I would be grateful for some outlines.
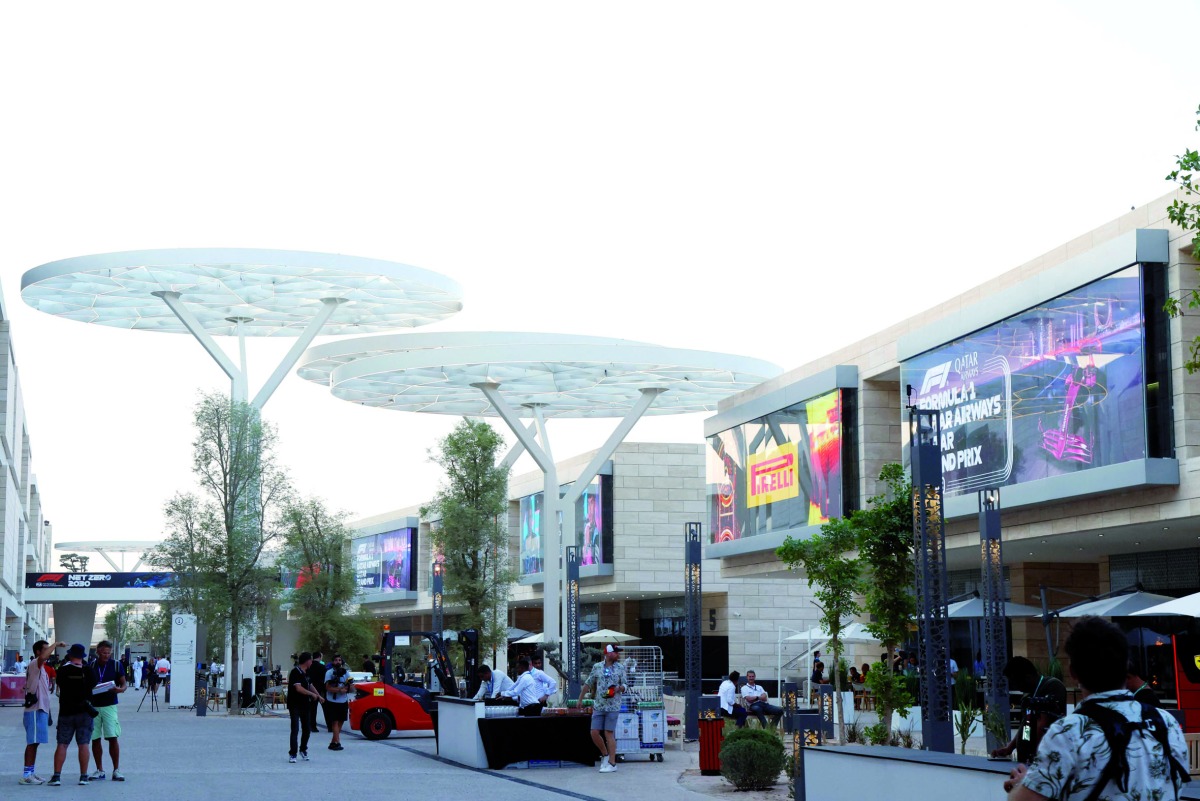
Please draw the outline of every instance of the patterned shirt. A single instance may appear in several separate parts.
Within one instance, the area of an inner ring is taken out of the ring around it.
[[[1100,724],[1083,715],[1070,714],[1052,723],[1046,731],[1023,781],[1025,787],[1048,798],[1060,801],[1082,801],[1088,797],[1109,759],[1110,751]],[[1126,754],[1129,767],[1128,792],[1122,793],[1111,780],[1101,797],[1105,801],[1161,801],[1177,799],[1180,785],[1174,783],[1169,760],[1157,740],[1149,732],[1138,732],[1131,738]],[[1135,721],[1142,719],[1140,705],[1128,699],[1128,691],[1121,689],[1093,694],[1089,697]],[[1187,746],[1182,731],[1174,717],[1163,712],[1171,752],[1182,765],[1188,766]]]
[[[612,697],[607,697],[609,687],[622,687],[627,686],[625,666],[620,662],[615,662],[610,665],[602,662],[594,664],[585,683],[593,689],[594,711],[620,711],[621,703],[621,692],[617,691]]]

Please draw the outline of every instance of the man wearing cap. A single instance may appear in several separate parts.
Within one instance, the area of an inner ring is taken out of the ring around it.
[[[124,777],[119,770],[120,758],[119,738],[121,729],[117,713],[118,694],[126,692],[126,684],[123,666],[120,660],[112,660],[112,643],[106,640],[96,646],[96,658],[90,665],[98,684],[113,683],[112,689],[93,695],[91,701],[100,714],[93,720],[92,751],[96,769],[89,778],[94,781],[104,780],[106,775],[103,769],[103,753],[102,740],[107,740],[109,747],[109,755],[112,762],[112,781],[125,781]]]
[[[615,730],[627,679],[624,665],[619,662],[621,648],[614,644],[605,645],[603,661],[594,665],[588,677],[582,684],[579,702],[581,707],[585,694],[591,694],[594,699],[591,727],[591,737],[602,755],[601,773],[617,771]]]
[[[79,784],[84,785],[88,783],[88,770],[93,722],[89,713],[91,692],[97,683],[94,672],[82,662],[87,651],[83,645],[76,643],[67,650],[67,662],[58,668],[57,677],[60,698],[57,725],[57,747],[54,758],[54,770],[49,786],[61,786],[61,770],[66,758],[67,748],[73,737],[77,744],[80,773]]]

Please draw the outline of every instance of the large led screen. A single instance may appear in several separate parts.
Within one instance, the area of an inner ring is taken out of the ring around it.
[[[1010,485],[1143,458],[1147,453],[1143,367],[1143,316],[1141,270],[1135,265],[903,363],[900,384],[912,387],[916,407],[940,411],[942,465],[946,496],[970,493],[983,488]]]
[[[611,563],[612,545],[612,529],[611,476],[598,475],[585,488],[575,505],[574,515],[576,540],[580,545],[580,566],[599,565]]]
[[[544,569],[544,553],[541,535],[541,514],[543,502],[542,492],[533,495],[522,497],[519,502],[520,540],[520,575],[529,575],[542,573]]]
[[[842,420],[842,390],[835,390],[711,436],[706,463],[710,516],[710,537],[712,542],[726,542],[766,533],[820,524],[843,513]]]
[[[352,548],[357,584],[360,590],[366,592],[407,592],[415,589],[415,528],[404,528],[393,531],[352,540]]]

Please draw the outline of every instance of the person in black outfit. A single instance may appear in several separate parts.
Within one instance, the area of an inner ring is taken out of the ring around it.
[[[1017,749],[1019,761],[1026,761],[1031,758],[1046,729],[1055,721],[1066,714],[1067,690],[1062,681],[1056,678],[1043,676],[1029,659],[1021,656],[1014,656],[1004,665],[1003,674],[1008,680],[1010,688],[1024,693],[1021,703],[1023,718],[1036,716],[1036,725],[1031,727],[1019,726],[1016,736],[1006,745],[991,752],[992,757],[1008,757]],[[1033,728],[1028,733],[1025,728]]]
[[[312,655],[308,652],[303,652],[298,655],[297,665],[291,670],[288,680],[287,705],[289,710],[290,722],[289,763],[296,763],[297,753],[303,761],[308,761],[307,747],[311,731],[311,722],[317,703],[324,703],[323,697],[314,689],[308,673],[313,663]],[[302,730],[302,735],[297,749],[297,738],[298,730]]]
[[[68,661],[57,669],[57,681],[60,701],[57,728],[57,747],[54,758],[54,771],[49,786],[61,786],[61,771],[66,758],[68,746],[73,738],[77,744],[80,773],[79,785],[88,784],[88,771],[93,723],[89,711],[91,692],[98,682],[91,668],[82,663],[87,649],[81,644],[73,644],[67,652]]]
[[[312,687],[322,694],[325,686],[325,679],[328,667],[322,660],[323,652],[315,651],[312,655],[312,663],[307,672]],[[312,732],[319,732],[317,709],[317,704],[310,705],[311,710],[310,727]]]
[[[1144,678],[1141,669],[1131,660],[1128,666],[1125,686],[1133,695],[1133,699],[1143,704],[1157,708],[1161,706],[1158,698],[1152,687]]]

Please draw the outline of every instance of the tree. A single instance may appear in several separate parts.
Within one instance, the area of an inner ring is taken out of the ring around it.
[[[133,604],[127,603],[112,607],[106,612],[104,620],[105,639],[113,642],[115,647],[119,647],[131,639],[129,635],[129,615],[134,609]]]
[[[822,525],[821,530],[810,539],[801,541],[789,536],[776,551],[778,557],[792,569],[803,568],[810,587],[816,587],[815,595],[821,610],[821,623],[830,636],[828,645],[832,653],[831,671],[834,677],[834,701],[837,706],[839,719],[838,742],[845,743],[845,716],[842,702],[840,664],[843,648],[841,637],[844,621],[860,611],[856,598],[861,586],[861,564],[859,559],[851,554],[856,546],[856,530],[848,518],[835,518]]]
[[[153,563],[176,572],[178,578],[164,590],[172,608],[193,614],[213,631],[226,631],[236,642],[257,611],[265,608],[278,589],[277,573],[264,568],[261,560],[269,545],[281,535],[277,515],[290,494],[289,482],[275,460],[276,436],[273,427],[262,421],[257,409],[245,402],[233,402],[221,394],[204,394],[194,409],[193,471],[199,482],[199,493],[179,493],[166,504],[168,537],[149,556]],[[229,674],[238,676],[238,647],[233,648]],[[234,693],[232,710],[237,713],[239,700]]]
[[[1185,148],[1184,154],[1176,157],[1176,168],[1167,175],[1166,179],[1178,185],[1182,193],[1182,197],[1176,197],[1168,208],[1168,217],[1171,222],[1181,227],[1185,233],[1192,233],[1191,254],[1194,259],[1200,258],[1200,203],[1189,200],[1200,191],[1200,151]],[[1200,336],[1196,336],[1191,343],[1189,357],[1184,365],[1190,374],[1200,369]],[[1183,314],[1183,302],[1181,298],[1168,298],[1164,308],[1172,318]],[[1193,289],[1185,293],[1187,309],[1200,308],[1200,289]],[[1200,118],[1200,107],[1195,114]],[[1200,131],[1200,120],[1195,127]]]
[[[318,498],[289,503],[284,512],[284,544],[279,564],[296,572],[301,578],[297,588],[291,591],[291,603],[302,612],[299,629],[305,649],[320,650],[327,654],[340,653],[348,658],[364,653],[374,653],[378,646],[378,625],[372,616],[360,607],[351,608],[357,589],[350,551],[350,531],[345,524],[345,514],[330,512]]]
[[[913,590],[913,531],[912,486],[900,464],[890,463],[882,468],[878,480],[887,487],[883,492],[870,498],[866,508],[852,513],[849,518],[860,559],[865,568],[862,578],[863,605],[871,620],[864,627],[882,642],[887,652],[886,664],[871,672],[872,690],[876,695],[880,721],[890,729],[892,710],[904,710],[913,703],[902,679],[891,670],[897,647],[907,639],[909,628],[916,615],[916,602]]]
[[[445,558],[444,597],[446,604],[465,607],[462,626],[479,630],[479,646],[484,652],[507,644],[507,625],[502,609],[506,606],[510,584],[516,578],[509,564],[506,519],[509,469],[498,462],[503,439],[488,423],[465,418],[439,443],[437,452],[429,451],[429,459],[444,469],[444,481],[429,506],[421,509],[421,514],[442,521],[431,533],[433,547]]]
[[[90,558],[77,553],[66,553],[60,556],[60,566],[72,573],[81,573],[86,572]]]

